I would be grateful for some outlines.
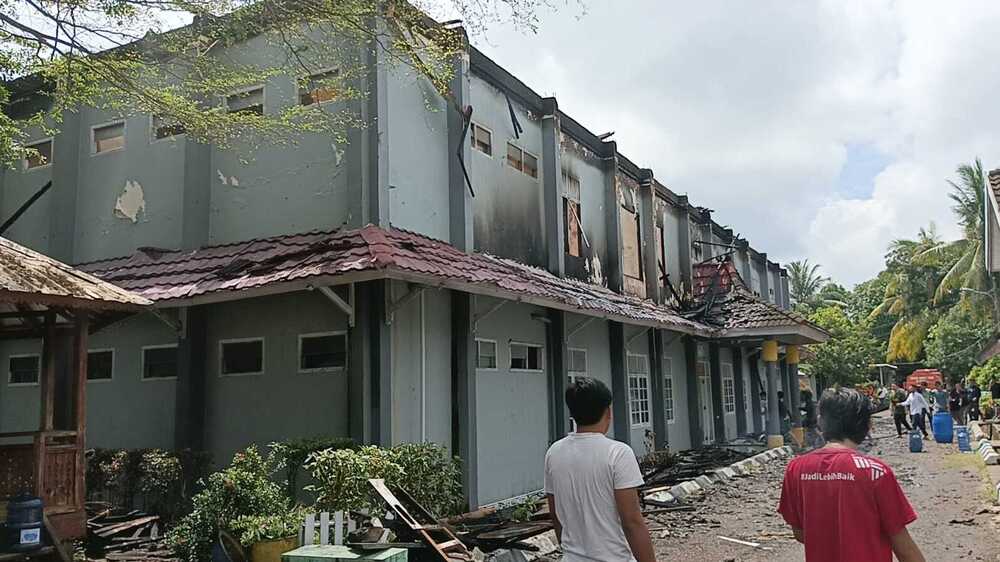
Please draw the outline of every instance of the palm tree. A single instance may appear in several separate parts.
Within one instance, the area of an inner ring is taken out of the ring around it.
[[[889,277],[886,286],[884,300],[869,314],[869,320],[884,316],[896,319],[889,336],[886,357],[888,361],[915,361],[920,357],[928,332],[937,320],[940,312],[934,308],[934,292],[939,283],[941,265],[940,261],[945,252],[934,252],[943,245],[933,224],[928,228],[920,228],[916,240],[897,239],[891,242],[886,260]]]
[[[952,189],[949,197],[954,202],[952,209],[963,230],[963,238],[942,244],[928,251],[932,253],[952,252],[958,257],[938,284],[935,293],[935,302],[939,302],[955,290],[970,289],[962,294],[962,299],[982,298],[986,294],[990,294],[994,321],[998,319],[998,313],[1000,306],[992,279],[985,267],[985,220],[986,202],[984,189],[985,185],[985,176],[981,160],[977,157],[972,164],[962,164],[957,168],[958,182],[947,180]]]
[[[810,264],[808,259],[798,261],[794,261],[788,264],[791,299],[797,303],[807,303],[813,299],[830,279],[819,274],[820,265],[816,264]]]

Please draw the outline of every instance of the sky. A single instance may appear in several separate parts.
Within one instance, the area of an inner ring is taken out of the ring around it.
[[[987,169],[1000,167],[1000,137],[995,126],[1000,118],[1000,3],[815,0],[738,2],[706,0],[697,2],[605,0],[556,0],[557,11],[542,10],[537,34],[499,25],[473,40],[480,49],[544,96],[556,96],[561,109],[596,133],[614,131],[619,150],[677,193],[688,194],[694,204],[714,209],[714,220],[733,229],[770,258],[784,263],[805,258],[822,266],[824,273],[847,287],[874,276],[882,267],[886,245],[893,239],[914,236],[918,228],[933,221],[946,239],[961,236],[951,214],[947,182],[958,165],[980,157]]]

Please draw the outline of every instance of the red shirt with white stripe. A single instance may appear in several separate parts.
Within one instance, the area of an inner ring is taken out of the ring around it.
[[[902,531],[917,518],[890,468],[877,459],[847,448],[827,447],[796,458],[787,467],[778,511],[790,526],[804,532],[806,562],[892,562],[890,537]]]

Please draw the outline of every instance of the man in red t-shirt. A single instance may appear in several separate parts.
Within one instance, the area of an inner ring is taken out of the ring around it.
[[[792,528],[796,539],[805,544],[806,562],[892,562],[893,552],[900,562],[926,562],[923,556],[905,527],[916,519],[916,515],[900,487],[892,470],[879,460],[860,453],[856,448],[865,438],[871,426],[872,404],[865,396],[853,389],[826,390],[819,403],[819,424],[828,445],[793,460],[787,467],[778,511]]]

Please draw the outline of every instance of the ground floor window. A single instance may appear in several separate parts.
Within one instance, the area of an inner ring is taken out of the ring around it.
[[[177,344],[170,344],[168,345],[146,347],[142,349],[142,377],[144,380],[167,379],[176,378],[178,367]]]
[[[735,413],[736,409],[736,401],[735,384],[733,370],[733,365],[724,363],[721,366],[722,379],[723,399],[723,409],[726,414]]]
[[[569,348],[567,358],[567,370],[569,377],[571,383],[575,381],[577,377],[586,377],[588,372],[587,365],[587,353],[585,349]]]
[[[263,374],[264,369],[264,340],[260,338],[247,338],[249,339],[227,340],[220,341],[220,374],[224,376]]]
[[[672,359],[664,356],[663,361],[663,366],[664,374],[663,378],[664,392],[664,406],[665,418],[667,423],[674,423],[675,419],[674,398],[672,367]]]
[[[343,332],[327,332],[329,333],[303,334],[299,336],[299,371],[305,373],[338,370],[346,368],[347,364],[347,335]]]
[[[39,380],[40,366],[40,356],[36,354],[28,354],[24,355],[12,355],[9,357],[8,370],[9,371],[8,380],[9,384],[14,385],[31,385],[38,384]]]
[[[495,370],[497,367],[497,345],[495,341],[489,340],[477,340],[477,369]]]
[[[543,358],[542,347],[532,344],[510,342],[510,369],[524,371],[543,371]]]
[[[627,361],[630,415],[630,419],[632,427],[641,427],[648,426],[650,422],[649,387],[649,377],[648,358],[643,355],[633,355],[629,354]]]
[[[113,375],[114,355],[114,351],[110,349],[103,349],[101,350],[91,350],[88,352],[87,365],[87,380],[92,381],[111,380]]]

